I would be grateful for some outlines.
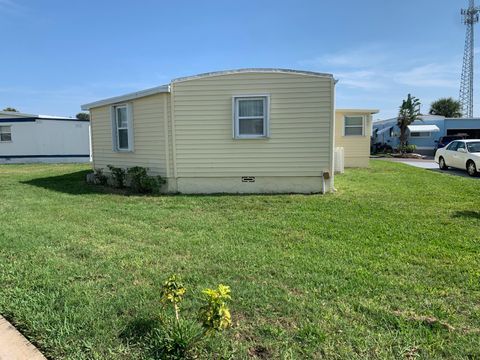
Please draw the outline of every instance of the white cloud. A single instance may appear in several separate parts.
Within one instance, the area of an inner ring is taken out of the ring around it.
[[[456,97],[459,89],[462,60],[461,54],[449,55],[435,49],[409,48],[406,54],[387,45],[368,45],[340,53],[324,54],[309,60],[298,61],[301,66],[316,71],[333,73],[339,81],[337,88],[337,107],[372,107],[381,109],[380,117],[395,116],[398,105],[407,94],[411,93],[420,98],[427,112],[431,101],[440,97],[449,96]]]
[[[448,63],[431,63],[419,66],[404,71],[397,72],[393,77],[392,80],[397,83],[415,87],[430,87],[453,88],[457,88],[459,85],[459,76],[460,74],[459,69],[455,69],[455,65]]]

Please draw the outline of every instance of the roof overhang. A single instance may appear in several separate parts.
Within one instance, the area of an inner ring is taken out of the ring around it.
[[[126,94],[124,95],[113,97],[98,101],[81,105],[81,109],[85,111],[94,108],[114,104],[132,100],[139,98],[157,94],[162,93],[170,93],[170,85],[163,85],[157,87],[151,88],[144,90]]]
[[[354,114],[352,113],[359,114],[375,114],[379,113],[379,110],[377,109],[336,109],[336,112],[343,113],[347,113]]]
[[[427,133],[428,132],[438,132],[441,130],[435,125],[409,125],[408,128],[410,131],[411,132]]]
[[[333,79],[333,75],[328,73],[322,73],[310,71],[296,70],[291,69],[273,68],[245,68],[243,69],[239,69],[219,71],[199,74],[197,75],[177,78],[171,81],[174,83],[203,78],[226,75],[248,73],[278,73],[293,74],[309,76],[327,78]]]

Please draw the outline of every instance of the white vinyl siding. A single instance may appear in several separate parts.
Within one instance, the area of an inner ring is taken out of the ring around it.
[[[0,142],[10,142],[12,141],[11,126],[0,126]]]
[[[245,139],[263,138],[268,136],[268,96],[251,96],[233,97],[234,116],[233,119],[234,133],[234,137],[238,139],[247,138]]]
[[[345,116],[344,119],[344,136],[364,136],[364,117],[362,116]]]

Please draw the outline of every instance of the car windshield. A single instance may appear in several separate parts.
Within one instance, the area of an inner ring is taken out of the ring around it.
[[[469,142],[467,143],[467,147],[469,152],[474,153],[480,152],[480,141],[477,141],[473,142]]]

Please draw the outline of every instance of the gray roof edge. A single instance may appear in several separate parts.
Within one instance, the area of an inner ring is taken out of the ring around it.
[[[247,73],[284,73],[304,75],[308,76],[323,77],[329,78],[333,79],[333,75],[328,73],[322,73],[310,71],[298,70],[279,68],[241,68],[243,69],[238,69],[219,71],[203,73],[191,76],[181,77],[172,80],[172,83],[174,83],[197,79],[217,76],[234,74]]]
[[[97,101],[81,105],[81,110],[89,110],[93,108],[113,104],[131,100],[160,93],[166,93],[170,92],[170,85],[166,84],[168,85],[163,85],[147,89],[126,94]]]

